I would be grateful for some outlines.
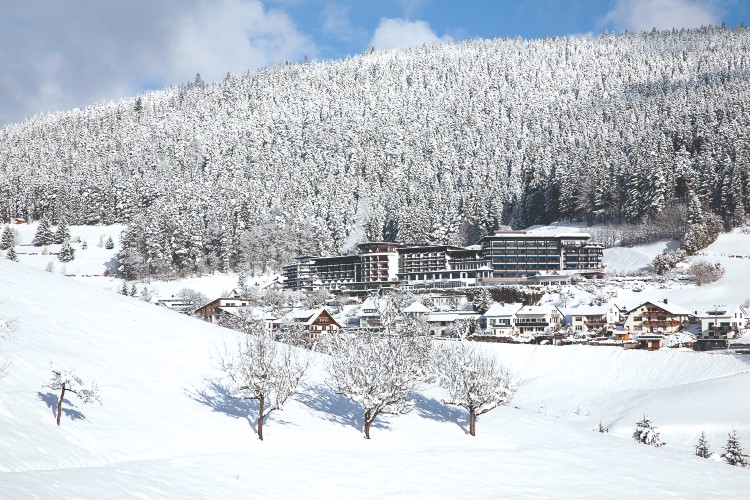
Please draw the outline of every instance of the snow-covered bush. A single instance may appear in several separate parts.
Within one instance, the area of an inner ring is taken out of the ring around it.
[[[688,275],[692,277],[697,285],[709,284],[719,280],[723,277],[725,271],[724,270],[720,263],[710,264],[703,261],[699,261],[691,264],[686,271]]]
[[[649,419],[645,414],[643,420],[638,422],[635,430],[632,436],[634,440],[643,444],[659,447],[663,447],[666,443],[661,440],[655,426],[654,427]]]
[[[653,269],[656,274],[663,275],[674,268],[676,265],[687,257],[687,253],[682,248],[674,251],[661,254],[656,256],[653,261],[652,264]]]

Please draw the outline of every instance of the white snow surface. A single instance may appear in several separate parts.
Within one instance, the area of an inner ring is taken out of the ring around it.
[[[468,418],[464,411],[438,403],[443,391],[433,387],[416,394],[417,409],[409,415],[378,417],[370,441],[362,439],[360,408],[326,389],[319,355],[303,395],[267,420],[262,443],[254,435],[254,422],[246,417],[258,406],[226,398],[221,385],[215,355],[224,338],[236,335],[219,327],[80,282],[0,258],[0,320],[16,318],[18,327],[8,340],[0,340],[0,355],[13,363],[0,385],[0,479],[2,498],[385,498],[665,498],[745,498],[750,471],[692,456],[692,446],[704,430],[713,450],[719,452],[732,428],[750,444],[750,400],[743,396],[750,381],[750,360],[747,356],[670,351],[634,352],[612,347],[483,345],[516,371],[522,383],[512,404],[479,417],[476,437],[467,436]],[[68,395],[60,428],[54,422],[55,393],[41,387],[50,378],[49,361],[61,368],[74,368],[83,379],[97,381],[103,405],[84,405]],[[629,435],[646,412],[668,445],[660,450],[633,442]],[[607,435],[592,431],[600,421],[611,428]]]

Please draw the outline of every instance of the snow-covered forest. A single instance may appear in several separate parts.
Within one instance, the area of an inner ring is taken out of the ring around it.
[[[207,86],[201,81],[73,111],[42,116],[0,130],[0,218],[48,219],[69,224],[128,223],[119,260],[126,277],[169,276],[239,268],[274,269],[301,254],[330,254],[346,251],[353,239],[384,240],[408,243],[467,243],[501,225],[520,227],[567,218],[598,222],[646,220],[677,200],[684,203],[694,192],[706,209],[722,215],[727,226],[741,223],[750,212],[750,113],[750,27],[718,28],[572,38],[480,40],[403,50],[371,52],[339,61],[294,63],[240,76],[228,74],[223,82]]]

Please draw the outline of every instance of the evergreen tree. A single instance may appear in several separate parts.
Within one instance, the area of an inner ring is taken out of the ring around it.
[[[695,448],[695,455],[704,458],[710,458],[712,453],[710,449],[704,432],[702,432],[698,442]]]
[[[129,296],[135,296],[137,293],[136,285],[134,284],[131,285]]]
[[[740,440],[734,430],[729,435],[728,441],[721,456],[724,461],[728,464],[736,466],[741,466],[743,467],[747,465],[747,460],[748,456],[743,453],[743,449]]]
[[[12,261],[17,262],[19,261],[18,257],[13,246],[12,246],[7,250],[6,255],[7,259]]]
[[[120,294],[127,296],[128,294],[128,288],[126,280],[125,282],[124,280],[122,286],[120,290]]]
[[[13,231],[9,225],[4,228],[4,229],[0,238],[0,250],[7,250],[15,245],[15,237]]]
[[[106,249],[110,250],[114,248],[114,243],[112,238],[111,235],[110,235],[106,241],[105,245],[105,249]]]
[[[66,220],[63,218],[60,222],[59,226],[54,234],[54,243],[59,244],[63,244],[66,239],[70,239],[70,234],[69,227]]]
[[[649,419],[645,414],[643,420],[638,422],[635,430],[632,436],[635,441],[648,445],[657,447],[661,447],[666,444],[660,438],[655,426],[654,427]]]
[[[35,246],[43,246],[48,245],[54,243],[54,236],[47,218],[42,218],[35,234],[34,243]]]
[[[66,263],[74,260],[75,250],[71,246],[69,240],[65,240],[62,246],[58,255],[58,259],[62,262]]]
[[[88,247],[86,240],[84,240],[81,244],[81,250],[86,250]]]

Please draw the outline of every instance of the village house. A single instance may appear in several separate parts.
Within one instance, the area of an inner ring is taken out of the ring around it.
[[[516,312],[516,327],[519,333],[541,334],[551,334],[560,330],[564,316],[560,309],[553,305],[542,305],[540,306],[524,306]]]
[[[281,330],[286,330],[290,324],[302,324],[307,335],[312,340],[317,340],[323,334],[334,333],[338,332],[341,326],[326,309],[317,309],[313,310],[296,310],[292,312],[290,316],[274,323],[274,328]]]
[[[478,321],[479,317],[479,314],[473,311],[465,311],[432,312],[426,316],[425,321],[427,322],[430,335],[439,336],[450,336],[450,331],[457,320]]]
[[[188,314],[194,311],[193,303],[183,298],[175,298],[173,294],[170,298],[163,298],[157,299],[157,305],[162,306],[181,313]]]
[[[430,309],[417,300],[405,308],[401,311],[402,315],[406,316],[410,316],[420,320],[424,320],[430,312]]]
[[[739,331],[747,325],[749,317],[747,309],[741,305],[735,305],[731,306],[723,305],[715,305],[707,309],[698,313],[701,324],[701,329],[697,337],[698,350],[706,350],[720,348],[726,348],[730,345],[728,341],[736,336]]]
[[[520,303],[509,303],[509,304],[494,302],[487,310],[480,319],[480,323],[485,330],[487,335],[498,336],[509,336],[517,333],[516,326],[516,313],[524,306]]]
[[[663,301],[648,301],[629,311],[624,325],[624,329],[634,334],[638,335],[646,333],[675,333],[680,331],[688,324],[689,318],[692,314],[687,310],[679,306],[669,303],[667,299]]]
[[[566,321],[570,326],[574,333],[578,334],[595,333],[599,334],[614,330],[620,319],[620,309],[617,305],[611,304],[604,304],[600,305],[585,305],[574,308],[565,309]]]
[[[242,307],[246,307],[250,305],[250,301],[248,299],[244,299],[237,295],[232,297],[224,297],[218,298],[202,306],[194,311],[195,315],[202,317],[206,321],[214,323],[220,314],[230,311],[236,311],[237,308]]]

